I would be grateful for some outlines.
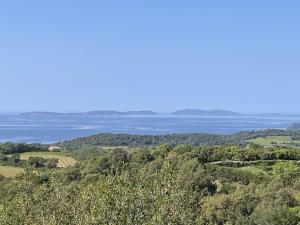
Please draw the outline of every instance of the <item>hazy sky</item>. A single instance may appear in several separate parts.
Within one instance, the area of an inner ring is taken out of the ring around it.
[[[209,1],[144,0],[108,1],[95,0],[79,1],[56,0],[47,1],[13,0],[0,2],[0,96],[1,104],[0,111],[29,111],[36,110],[59,111],[80,111],[108,109],[125,110],[151,109],[159,111],[170,111],[183,108],[224,109],[242,112],[300,112],[300,1],[269,0],[233,1],[229,0]]]

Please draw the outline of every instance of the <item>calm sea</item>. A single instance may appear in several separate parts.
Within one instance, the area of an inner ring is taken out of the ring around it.
[[[106,132],[115,133],[142,134],[156,134],[179,133],[202,132],[224,134],[231,134],[239,131],[252,130],[258,130],[272,128],[284,129],[294,122],[300,122],[300,116],[261,116],[253,115],[231,116],[139,116],[124,116],[120,117],[116,116],[107,117],[99,116],[72,116],[68,115],[56,116],[0,115],[0,142],[5,142],[10,141],[14,142],[43,143],[48,143],[85,136]]]

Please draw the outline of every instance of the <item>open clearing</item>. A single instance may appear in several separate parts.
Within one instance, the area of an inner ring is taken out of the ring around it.
[[[47,159],[52,158],[57,158],[58,160],[58,167],[64,167],[73,166],[76,162],[76,160],[69,156],[66,156],[65,153],[59,152],[25,152],[27,153],[22,153],[20,156],[22,160],[28,160],[30,156],[31,157],[42,157]]]
[[[225,166],[229,168],[234,168],[238,171],[245,171],[253,173],[254,175],[261,176],[259,175],[268,176],[277,176],[282,174],[291,173],[299,173],[299,171],[300,165],[298,161],[294,160],[260,160],[256,161],[252,161],[249,163],[259,163],[255,165],[243,166],[239,167]]]
[[[236,169],[242,171],[247,171],[259,176],[260,175],[265,175],[268,173],[262,169],[259,168],[254,166],[244,166],[246,167],[241,167]]]
[[[248,141],[250,142],[264,146],[268,147],[277,146],[294,147],[300,147],[300,141],[296,141],[292,140],[290,136],[269,136],[261,138],[262,137],[250,140]]]
[[[18,174],[24,171],[24,169],[19,167],[5,166],[0,166],[0,175],[4,176],[5,177],[14,177]]]

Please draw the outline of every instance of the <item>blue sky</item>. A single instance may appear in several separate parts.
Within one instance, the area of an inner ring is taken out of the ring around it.
[[[0,111],[30,111],[35,110],[58,111],[83,111],[101,109],[129,110],[150,109],[165,112],[183,108],[224,109],[242,112],[281,112],[291,113],[300,112],[299,96],[300,70],[300,1],[253,0],[249,1],[170,1],[146,0],[126,1],[74,1],[62,0],[40,1],[20,1],[0,2],[0,92],[1,106]]]

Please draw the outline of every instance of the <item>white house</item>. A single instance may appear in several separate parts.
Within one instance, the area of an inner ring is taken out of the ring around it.
[[[57,151],[61,150],[61,147],[57,146],[51,146],[47,149],[50,151]]]

